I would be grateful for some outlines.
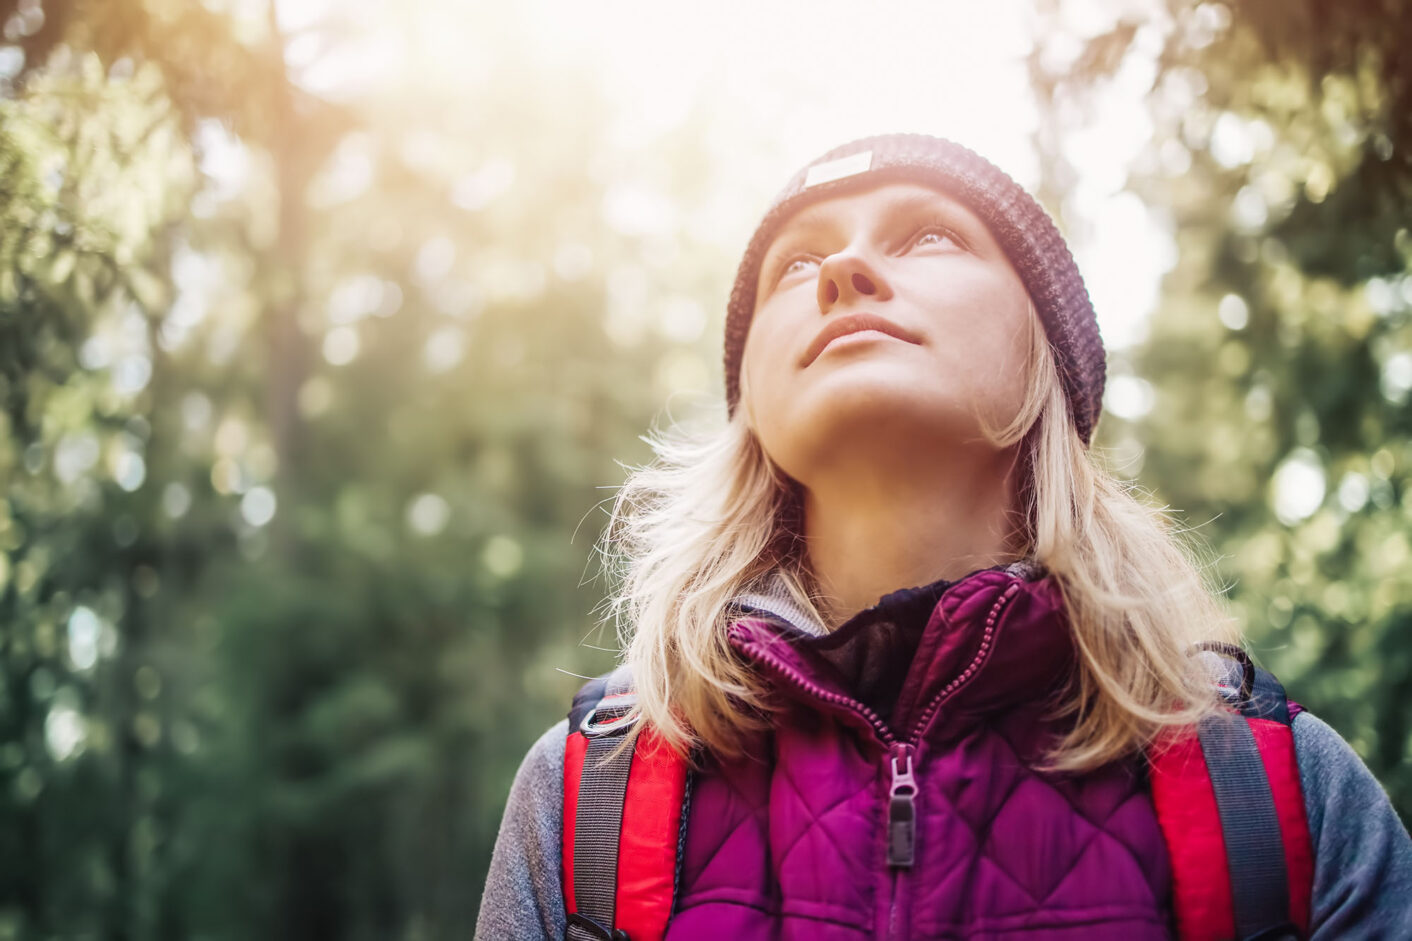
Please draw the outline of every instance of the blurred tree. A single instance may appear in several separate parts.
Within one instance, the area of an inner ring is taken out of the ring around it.
[[[508,57],[480,83],[431,95],[413,83],[334,103],[307,92],[288,63],[291,43],[346,34],[338,14],[290,33],[268,5],[115,0],[24,2],[0,9],[7,45],[0,47],[0,388],[5,408],[0,453],[0,848],[0,937],[449,937],[469,934],[509,779],[528,742],[559,716],[579,673],[605,670],[611,655],[583,645],[599,595],[580,592],[597,526],[582,524],[627,462],[648,457],[637,436],[665,397],[709,389],[717,381],[703,297],[715,304],[732,262],[695,233],[728,189],[699,140],[726,117],[696,113],[644,158],[617,139],[592,75]]]
[[[742,192],[718,154],[768,151],[726,110],[695,109],[643,151],[585,70],[528,54],[489,12],[480,78],[441,86],[410,75],[337,99],[310,90],[319,55],[368,34],[403,42],[403,10],[390,4],[370,26],[333,4],[307,23],[250,0],[22,0],[0,3],[0,734],[0,937],[440,937],[468,935],[509,780],[528,742],[558,717],[580,674],[605,670],[612,655],[586,645],[602,586],[580,591],[598,526],[586,521],[627,463],[649,457],[637,436],[664,400],[718,389],[716,326],[735,258],[719,233],[771,194]],[[1077,38],[1055,28],[1034,59],[1051,196],[1069,191],[1061,142],[1107,74],[1145,57],[1154,75],[1154,142],[1131,186],[1174,216],[1182,257],[1145,345],[1114,360],[1115,390],[1135,397],[1103,424],[1106,445],[1147,456],[1144,479],[1207,526],[1267,661],[1365,753],[1407,811],[1407,628],[1409,328],[1406,60],[1370,4],[1323,22],[1312,5],[1172,6],[1166,17]]]
[[[1385,785],[1404,819],[1412,819],[1412,641],[1412,409],[1412,72],[1404,38],[1412,11],[1403,0],[1372,0],[1333,7],[1313,1],[1224,3],[1172,0],[1154,17],[1129,22],[1115,4],[1109,28],[1080,34],[1052,7],[1050,29],[1031,57],[1031,74],[1047,119],[1040,133],[1051,199],[1061,207],[1076,178],[1062,143],[1087,121],[1119,74],[1146,76],[1153,133],[1131,170],[1127,187],[1169,220],[1180,253],[1144,343],[1115,357],[1101,444],[1139,462],[1141,482],[1200,524],[1198,531],[1221,555],[1215,570],[1262,657],[1292,692],[1348,737]]]
[[[148,311],[162,302],[162,247],[150,235],[174,217],[195,173],[156,73],[148,71],[111,83],[96,57],[61,56],[52,70],[30,75],[25,92],[0,103],[4,235],[0,239],[0,370],[7,435],[0,448],[5,486],[3,571],[4,699],[0,712],[5,754],[3,805],[7,918],[18,933],[92,929],[106,920],[126,921],[124,888],[143,854],[140,834],[151,830],[153,802],[143,797],[136,759],[153,721],[135,684],[145,635],[140,610],[155,581],[151,546],[140,539],[138,520],[148,465],[144,455],[150,430],[144,403],[152,377]],[[86,738],[103,758],[81,763],[68,761]],[[118,623],[132,631],[118,644]]]

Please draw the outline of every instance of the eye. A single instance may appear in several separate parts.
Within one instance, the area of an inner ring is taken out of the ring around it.
[[[794,274],[806,271],[812,266],[818,265],[818,260],[811,256],[796,256],[784,264],[781,268],[779,274],[779,279],[781,280]]]
[[[913,237],[910,247],[929,246],[944,246],[949,245],[954,248],[962,248],[964,243],[947,227],[937,224],[928,224]]]

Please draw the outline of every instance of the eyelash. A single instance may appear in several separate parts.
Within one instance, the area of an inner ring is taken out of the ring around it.
[[[948,238],[959,248],[966,248],[966,244],[951,227],[938,220],[934,220],[925,223],[916,230],[905,244],[909,248],[914,246],[922,238],[929,234],[937,234]],[[782,263],[775,279],[776,284],[789,273],[790,268],[796,261],[817,260],[816,256],[805,253],[801,253],[792,256]]]
[[[909,242],[909,246],[914,245],[918,239],[928,234],[939,234],[949,238],[958,248],[965,248],[966,244],[952,228],[939,221],[934,221],[926,224],[915,233]]]

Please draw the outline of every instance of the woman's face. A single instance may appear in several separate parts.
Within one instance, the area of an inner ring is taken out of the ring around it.
[[[1030,307],[1025,287],[985,224],[960,202],[931,187],[912,183],[889,183],[810,204],[787,221],[766,252],[759,275],[756,305],[742,360],[741,403],[764,449],[788,474],[808,485],[811,467],[839,451],[839,442],[907,451],[898,445],[985,445],[981,420],[999,428],[1014,418],[1025,399]]]

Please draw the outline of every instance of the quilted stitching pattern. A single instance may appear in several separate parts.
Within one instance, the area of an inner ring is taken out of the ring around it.
[[[1097,910],[1151,921],[1163,936],[1170,876],[1150,800],[1140,778],[1121,765],[1075,780],[1037,774],[999,733],[979,727],[924,768],[932,786],[923,785],[927,814],[943,817],[946,839],[919,847],[922,867],[945,873],[938,882],[922,882],[914,898],[918,936],[938,936],[997,919],[1084,918]],[[977,777],[974,768],[990,768],[990,774]]]
[[[1026,674],[1003,666],[1014,656],[1043,655],[1044,635],[1065,629],[1044,604],[1019,605],[1022,619],[1001,633],[996,660],[972,681],[987,709],[969,713],[962,698],[947,702],[915,751],[914,770],[919,786],[916,864],[895,877],[886,864],[887,757],[884,743],[819,708],[761,738],[748,760],[711,766],[698,778],[687,833],[679,907],[666,935],[672,941],[707,938],[848,941],[869,938],[1169,938],[1170,870],[1145,780],[1132,766],[1115,765],[1081,777],[1054,776],[1034,770],[1054,729],[1043,724],[1040,703],[1002,695],[1006,677]],[[928,629],[974,630],[988,607],[979,597],[949,624],[935,616]],[[948,676],[924,676],[923,692],[942,688]],[[996,592],[1008,586],[993,578]]]

